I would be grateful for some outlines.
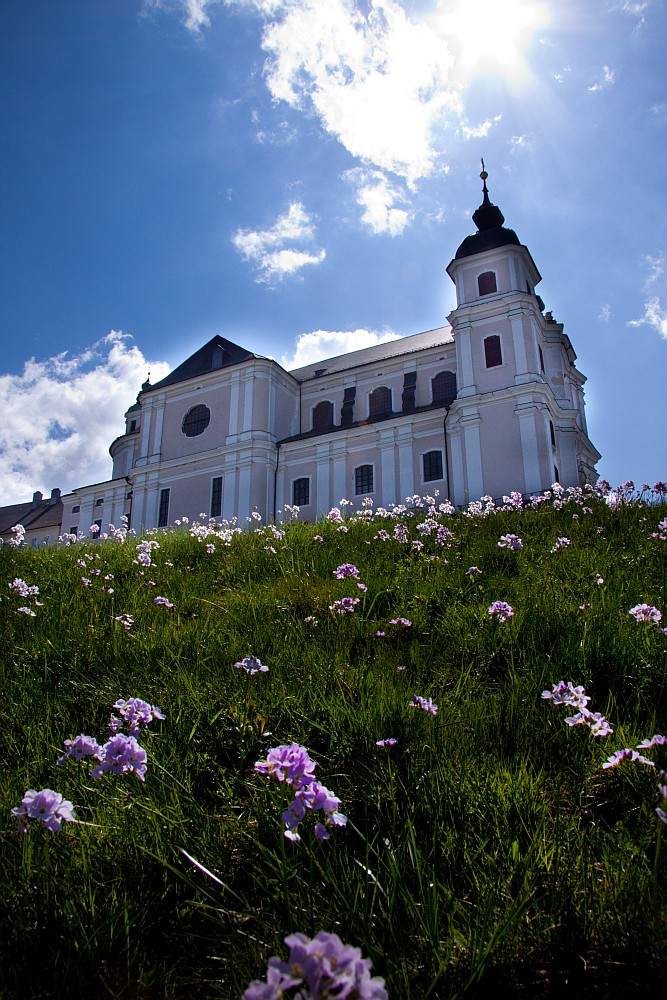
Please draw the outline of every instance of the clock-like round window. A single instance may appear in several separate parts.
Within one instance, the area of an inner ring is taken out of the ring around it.
[[[188,437],[194,437],[200,435],[208,426],[210,422],[210,411],[208,407],[202,404],[192,407],[184,417],[182,423],[182,429],[184,434]]]

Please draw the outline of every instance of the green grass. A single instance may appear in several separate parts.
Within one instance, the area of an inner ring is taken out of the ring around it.
[[[0,548],[0,764],[2,810],[0,993],[1,997],[235,998],[265,972],[268,956],[287,953],[281,939],[290,932],[333,931],[372,959],[392,998],[516,997],[663,995],[667,924],[665,855],[660,853],[658,769],[667,766],[667,749],[648,750],[658,768],[629,763],[603,771],[607,755],[667,729],[667,637],[627,613],[643,602],[667,611],[667,543],[651,537],[667,506],[636,501],[613,509],[594,493],[559,503],[474,517],[430,515],[452,532],[446,547],[416,530],[430,514],[423,506],[393,517],[349,517],[344,525],[287,523],[281,539],[270,529],[201,541],[186,529],[158,534],[151,567],[137,565],[136,538],[38,550]],[[340,797],[349,824],[320,844],[306,820],[298,845],[283,838],[284,787],[253,770],[271,747],[294,741],[308,748],[320,779]],[[104,741],[113,702],[130,696],[146,699],[167,713],[140,739],[150,758],[145,784],[130,775],[92,780],[87,762],[55,765],[65,740],[83,732]],[[36,822],[22,835],[9,811],[28,789],[54,788],[74,803],[77,820],[53,835]],[[616,732],[601,738],[563,721],[570,712],[541,699],[541,692],[562,679],[586,686],[591,710],[605,713]],[[17,612],[26,602],[7,586],[17,576],[40,589],[36,618]],[[248,677],[232,665],[250,652],[270,666],[269,673]],[[368,592],[333,576],[341,563],[355,563]],[[343,595],[362,598],[354,614],[336,616],[328,607]],[[502,625],[486,613],[493,600],[507,601],[516,613]],[[399,522],[410,529],[408,545],[376,537]],[[414,694],[434,698],[437,717],[407,706]],[[522,551],[502,550],[497,540],[509,531],[523,538]],[[129,632],[114,620],[123,612],[135,618]],[[572,545],[550,553],[558,536],[568,536]],[[387,624],[398,615],[412,620],[410,629]],[[380,750],[374,742],[393,735],[398,743]],[[172,610],[153,604],[158,594],[174,603]]]

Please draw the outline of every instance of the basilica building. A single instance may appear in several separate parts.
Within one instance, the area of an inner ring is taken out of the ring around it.
[[[456,289],[456,305],[445,326],[291,370],[217,335],[155,385],[146,382],[126,414],[126,428],[109,446],[114,469],[110,480],[78,488],[62,497],[62,532],[87,532],[92,523],[118,525],[124,513],[135,530],[163,527],[184,516],[243,519],[254,510],[269,521],[288,505],[299,506],[301,519],[314,520],[345,498],[359,506],[366,498],[383,507],[417,494],[437,494],[459,505],[487,494],[497,499],[513,491],[531,495],[559,482],[565,487],[595,482],[599,454],[587,436],[582,375],[575,366],[576,356],[569,339],[535,291],[541,277],[531,255],[490,199],[483,171],[483,202],[472,216],[477,231],[463,240],[446,270]]]

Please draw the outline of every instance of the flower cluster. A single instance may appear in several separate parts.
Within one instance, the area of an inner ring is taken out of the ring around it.
[[[40,820],[49,831],[54,832],[60,831],[62,822],[76,822],[72,802],[64,799],[62,795],[50,789],[46,788],[39,791],[31,789],[25,793],[20,806],[14,808],[10,811],[18,820],[20,833],[27,832],[29,820],[33,819]]]
[[[134,562],[145,567],[150,567],[152,564],[152,554],[154,550],[159,549],[159,544],[157,541],[150,539],[146,539],[137,544],[136,548],[137,556],[136,560]]]
[[[645,622],[651,624],[659,624],[662,619],[662,613],[656,607],[646,604],[639,604],[629,610],[629,614],[636,618],[636,622]]]
[[[25,530],[24,526],[20,524],[16,524],[10,529],[13,534],[6,542],[7,545],[11,547],[21,547],[25,542]]]
[[[169,610],[174,608],[174,604],[166,598],[162,596],[158,596],[154,598],[153,603],[157,605],[163,606]]]
[[[347,563],[349,564],[342,564],[335,569],[334,573],[335,579],[341,580],[350,577],[355,579],[359,579],[359,571],[355,565]]]
[[[114,620],[120,624],[128,632],[132,627],[134,623],[134,619],[129,613],[123,613],[115,617]]]
[[[651,534],[651,537],[663,541],[667,541],[667,517],[658,523],[658,531]]]
[[[314,829],[315,835],[320,840],[330,839],[329,827],[346,826],[347,818],[337,810],[341,801],[324,786],[315,780],[315,770],[316,764],[310,757],[306,749],[298,744],[294,743],[274,748],[268,752],[266,759],[255,762],[255,771],[263,775],[276,777],[279,782],[283,782],[294,790],[294,797],[281,816],[285,826],[285,837],[293,841],[300,841],[300,836],[296,829],[309,811],[324,810],[324,823],[316,822]]]
[[[616,751],[608,757],[606,761],[602,764],[602,769],[608,769],[616,766],[623,761],[628,760],[635,762],[639,762],[651,766],[655,766],[654,762],[642,755],[636,750],[628,748]]]
[[[396,738],[390,737],[376,741],[375,745],[382,748],[396,746],[397,742]]]
[[[499,547],[507,548],[513,551],[520,551],[523,547],[522,539],[514,534],[507,534],[502,536],[501,535],[499,542],[497,543]]]
[[[268,961],[266,981],[253,981],[243,994],[243,1000],[277,1000],[288,995],[305,1000],[328,1000],[332,998],[358,998],[362,1000],[387,1000],[388,996],[382,977],[370,977],[372,961],[362,958],[360,949],[344,944],[337,935],[321,931],[312,940],[300,933],[290,935],[284,939],[289,951],[289,959],[285,962],[274,956]]]
[[[418,695],[414,695],[409,703],[409,707],[416,707],[420,708],[426,712],[435,716],[438,711],[438,706],[433,701],[431,697],[427,699]]]
[[[30,617],[36,617],[36,614],[32,607],[41,607],[42,603],[37,599],[39,594],[39,588],[35,585],[28,585],[22,578],[16,578],[8,585],[11,592],[21,598],[29,601],[32,606],[27,605],[17,608],[17,612],[24,614]]]
[[[659,773],[659,780],[658,789],[663,799],[663,806],[667,807],[667,772],[662,769]],[[662,808],[658,807],[656,810],[656,814],[663,823],[667,824],[667,812]]]
[[[404,617],[398,617],[390,620],[389,623],[391,625],[396,625],[400,626],[404,628],[408,628],[412,626],[412,621]]]
[[[508,603],[501,601],[495,601],[490,606],[487,613],[492,616],[495,616],[499,623],[504,623],[511,617],[514,615],[514,610]]]
[[[339,615],[342,615],[348,613],[353,613],[360,602],[360,598],[344,597],[333,602],[333,604],[329,606],[329,610]]]
[[[552,700],[554,705],[572,707],[579,710],[576,714],[565,718],[565,723],[571,727],[582,724],[588,726],[594,736],[607,736],[614,732],[606,718],[599,713],[590,711],[587,706],[591,696],[586,695],[583,686],[575,686],[570,682],[561,681],[553,686],[552,691],[544,690],[541,697],[546,700]]]
[[[88,758],[96,762],[91,773],[91,778],[98,779],[105,773],[122,774],[133,773],[143,782],[147,767],[147,753],[139,744],[136,738],[140,733],[142,726],[147,727],[153,719],[164,719],[165,715],[157,707],[137,698],[119,699],[113,706],[119,715],[111,714],[109,725],[110,739],[100,746],[95,739],[84,734],[80,734],[73,739],[64,741],[65,753],[57,760],[57,764],[62,764],[70,758],[78,762]],[[118,732],[124,725],[128,726],[128,734]]]
[[[555,544],[552,547],[550,551],[552,554],[556,553],[559,549],[569,547],[571,543],[570,539],[566,537],[558,537]]]
[[[248,675],[252,676],[259,672],[264,673],[270,671],[267,665],[262,664],[258,658],[251,655],[245,657],[240,661],[236,662],[234,665],[236,669],[243,669]]]

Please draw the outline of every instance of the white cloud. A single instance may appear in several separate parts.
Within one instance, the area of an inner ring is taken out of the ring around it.
[[[237,230],[232,239],[233,244],[246,260],[252,263],[257,269],[257,282],[274,285],[287,275],[296,274],[304,265],[321,263],[326,255],[325,250],[320,248],[312,252],[285,245],[292,243],[312,243],[315,235],[315,229],[311,218],[300,202],[293,202],[286,213],[278,217],[275,224],[268,230]]]
[[[399,235],[412,219],[411,213],[404,209],[394,207],[394,203],[405,201],[403,193],[390,183],[385,174],[377,170],[372,171],[356,168],[345,173],[345,178],[357,188],[357,202],[363,209],[362,222],[370,228],[373,233],[387,233],[392,236]]]
[[[609,303],[606,303],[601,306],[601,308],[597,318],[600,322],[607,323],[609,322],[611,315],[611,307]]]
[[[497,115],[492,118],[488,119],[476,126],[468,126],[462,123],[457,131],[461,135],[466,139],[477,138],[482,138],[488,136],[489,132],[493,125],[501,121],[502,115]]]
[[[614,82],[615,75],[613,70],[611,70],[606,64],[602,69],[602,77],[596,82],[588,87],[588,92],[597,92],[608,89]]]
[[[25,363],[22,375],[0,375],[0,411],[4,414],[0,436],[0,504],[28,501],[36,489],[48,494],[54,486],[67,492],[76,486],[105,480],[111,476],[111,461],[108,453],[109,443],[124,430],[124,413],[133,402],[150,368],[153,383],[169,372],[167,363],[149,362],[125,334],[113,331],[86,351],[72,357],[62,354],[40,361],[32,359]]]
[[[321,330],[300,335],[297,339],[293,356],[283,355],[280,362],[282,366],[288,370],[309,365],[317,361],[334,357],[354,351],[399,339],[399,335],[391,331],[380,333],[362,329],[351,331],[327,331]]]
[[[181,10],[186,28],[195,34],[199,34],[203,28],[210,26],[209,9],[222,2],[222,0],[144,0],[143,11],[156,10],[168,10],[177,8]]]
[[[667,339],[667,308],[663,307],[658,297],[651,297],[645,304],[645,311],[643,316],[637,319],[628,322],[628,326],[634,327],[638,327],[646,325],[653,327],[663,338]]]
[[[349,0],[291,0],[265,28],[262,44],[269,57],[266,69],[267,84],[273,98],[317,115],[326,131],[335,136],[354,157],[407,178],[409,184],[432,171],[437,155],[435,132],[444,115],[460,113],[460,90],[448,80],[453,60],[446,44],[429,26],[411,21],[396,0],[373,0],[367,17]],[[259,0],[252,4],[264,14],[267,6]]]

